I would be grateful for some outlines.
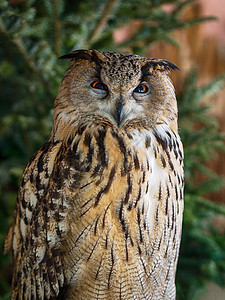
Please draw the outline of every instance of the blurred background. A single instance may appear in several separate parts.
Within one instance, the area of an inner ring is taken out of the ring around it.
[[[104,1],[100,0],[42,0],[0,0],[0,158],[0,299],[10,299],[10,282],[12,274],[12,263],[10,254],[3,255],[4,237],[13,219],[13,215],[20,178],[30,156],[49,138],[52,124],[53,106],[59,85],[70,62],[57,60],[59,56],[76,49],[93,49],[126,53],[133,53],[148,57],[164,58],[178,64],[180,72],[174,72],[171,77],[175,85],[179,109],[179,131],[184,144],[185,156],[185,175],[186,179],[184,223],[180,255],[176,279],[177,291],[177,299],[225,299],[225,190],[224,186],[225,164],[225,145],[224,141],[225,123],[225,79],[225,7],[223,0],[131,0],[127,1],[113,0]]]

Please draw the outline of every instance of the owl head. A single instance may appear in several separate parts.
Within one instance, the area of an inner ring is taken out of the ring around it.
[[[60,57],[64,59],[70,59],[72,63],[67,71],[59,89],[54,108],[54,120],[52,134],[54,140],[62,140],[72,132],[77,129],[83,126],[100,126],[104,124],[118,130],[137,128],[153,128],[160,124],[164,124],[170,127],[177,127],[177,110],[176,99],[173,86],[168,75],[170,71],[178,69],[176,65],[166,60],[156,59],[150,59],[134,55],[124,55],[112,52],[102,52],[94,50],[78,50]]]

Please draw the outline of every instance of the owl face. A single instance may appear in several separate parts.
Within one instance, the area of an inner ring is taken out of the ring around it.
[[[55,127],[57,123],[57,119],[66,123],[74,122],[77,126],[84,123],[95,123],[104,122],[120,130],[129,127],[136,126],[137,122],[140,126],[147,127],[153,127],[157,124],[170,123],[176,118],[177,109],[173,85],[167,75],[169,71],[178,68],[173,64],[164,60],[148,59],[134,55],[124,55],[116,53],[105,52],[101,52],[93,50],[87,51],[79,50],[61,57],[72,59],[72,64],[66,74],[59,91],[55,106]]]

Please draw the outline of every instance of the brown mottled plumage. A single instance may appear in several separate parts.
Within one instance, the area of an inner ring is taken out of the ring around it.
[[[79,50],[62,57],[71,59],[72,63],[63,80],[55,102],[54,121],[51,138],[30,160],[23,174],[19,191],[14,223],[10,230],[5,244],[7,249],[12,247],[15,264],[12,287],[12,299],[175,299],[175,275],[181,235],[183,204],[183,151],[177,128],[177,106],[173,86],[167,74],[178,67],[168,61],[156,59],[148,59],[134,55],[123,55],[115,53]]]

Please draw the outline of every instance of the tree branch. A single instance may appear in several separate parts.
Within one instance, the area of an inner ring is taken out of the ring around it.
[[[5,29],[0,19],[0,35],[5,36],[8,40],[13,46],[13,47],[21,56],[25,62],[28,67],[32,72],[38,79],[45,88],[50,97],[53,97],[52,92],[49,85],[47,83],[43,78],[39,71],[36,67],[34,62],[28,55],[26,50],[22,44],[21,39],[17,37],[18,38],[11,38],[11,37],[7,31]]]
[[[105,24],[112,9],[116,1],[117,0],[109,0],[106,5],[101,17],[93,31],[90,36],[89,40],[89,44],[90,44],[95,40],[97,36],[102,30]]]
[[[58,1],[56,0],[52,0],[52,4],[54,12],[55,19],[54,22],[54,30],[55,28],[54,37],[54,51],[56,56],[59,57],[60,53],[60,33],[61,23],[59,18],[58,7]]]

